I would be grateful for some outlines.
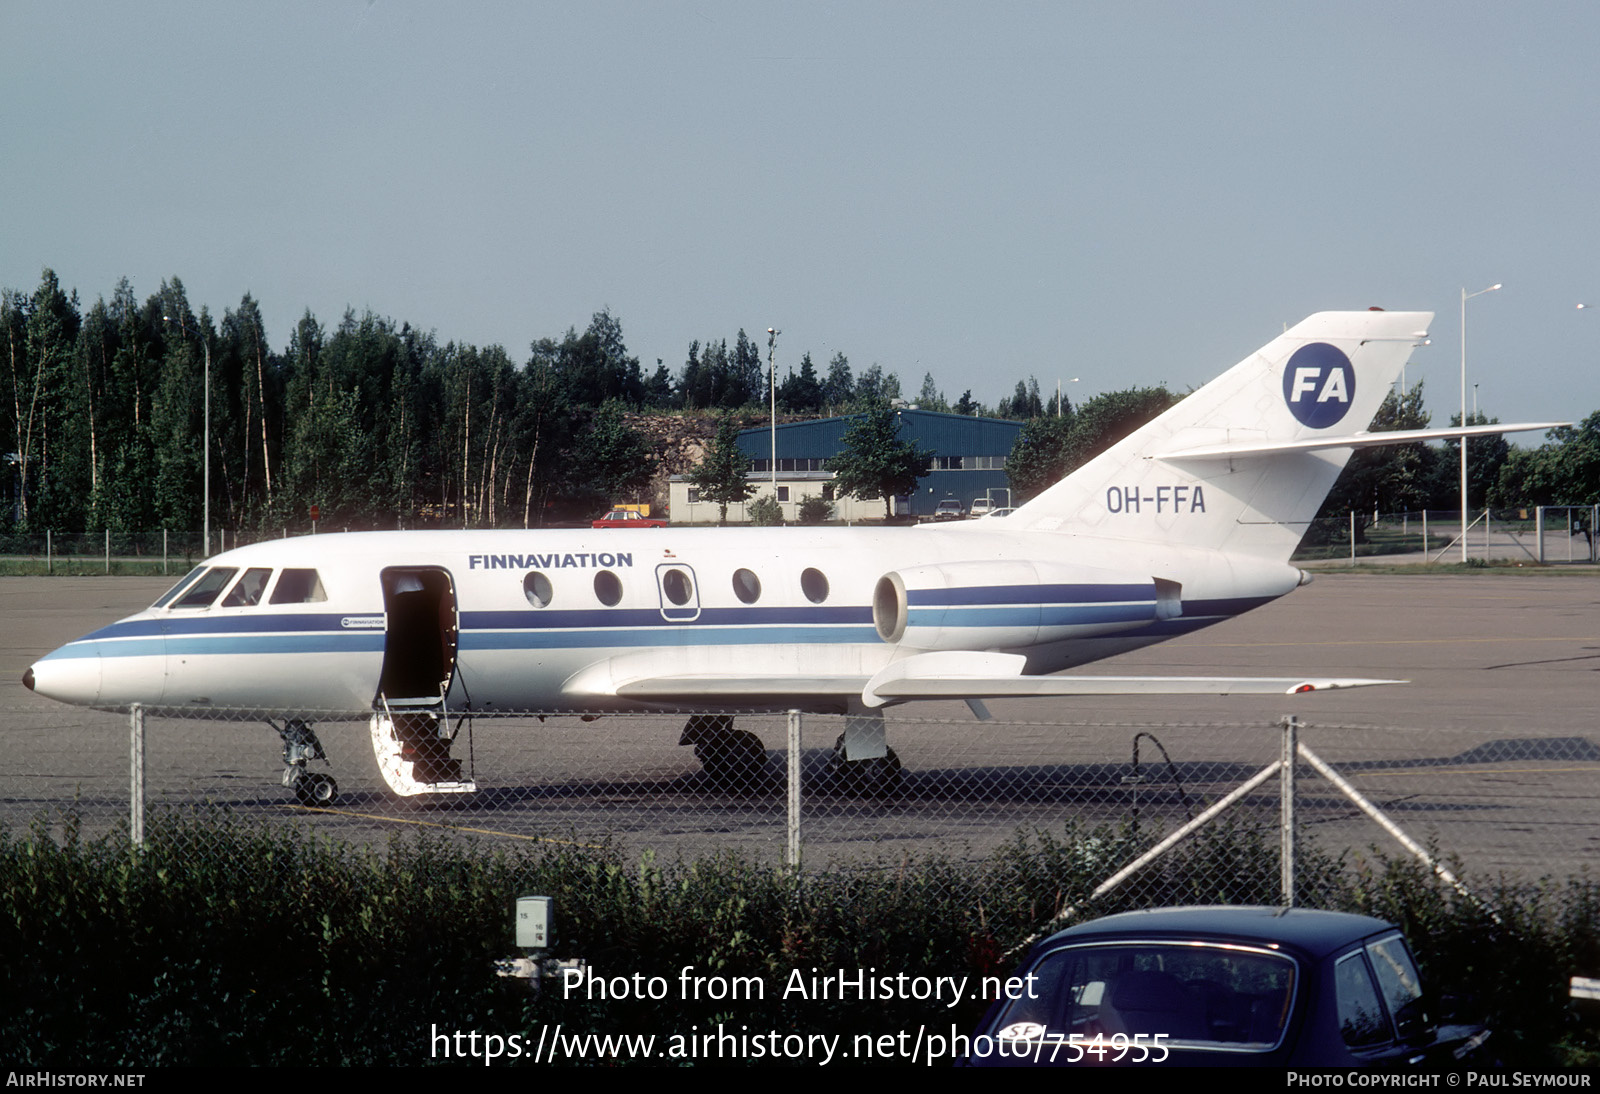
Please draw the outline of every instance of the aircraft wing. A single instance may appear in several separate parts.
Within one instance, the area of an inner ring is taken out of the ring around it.
[[[912,699],[973,699],[1054,696],[1186,694],[1288,694],[1406,682],[1397,680],[1323,677],[1175,677],[1056,675],[1022,675],[1025,659],[1022,655],[947,651],[917,655],[888,665],[863,688],[862,699],[870,707]]]
[[[727,671],[676,671],[658,656],[632,663],[623,657],[608,665],[592,667],[570,680],[564,690],[573,699],[623,698],[648,702],[700,702],[735,706],[820,698],[859,699],[869,708],[916,699],[980,699],[1053,696],[1277,694],[1281,695],[1404,682],[1399,680],[1333,677],[1201,677],[1024,675],[1026,659],[1023,655],[974,651],[941,651],[914,655],[892,663],[870,677],[854,674],[814,675]]]

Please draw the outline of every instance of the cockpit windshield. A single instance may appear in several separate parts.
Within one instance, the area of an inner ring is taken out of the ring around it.
[[[151,607],[158,608],[166,606],[174,597],[187,588],[205,571],[206,567],[200,566],[192,570],[173,586],[154,603]]]
[[[182,592],[180,596],[171,602],[171,609],[195,609],[209,607],[221,592],[238,572],[237,567],[217,567],[206,570],[200,578]]]

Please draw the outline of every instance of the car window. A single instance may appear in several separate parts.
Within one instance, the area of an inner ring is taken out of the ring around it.
[[[1370,944],[1367,949],[1379,988],[1393,1018],[1400,1038],[1408,1039],[1432,1025],[1424,1000],[1418,972],[1401,937],[1397,934]]]
[[[1293,1000],[1297,978],[1294,960],[1285,955],[1241,947],[1202,944],[1116,943],[1065,948],[1049,954],[1034,966],[1036,998],[1009,1003],[996,1026],[996,1036],[1004,1038],[1008,1029],[1024,1029],[1031,1023],[1057,1034],[1163,1035],[1168,1044],[1232,1051],[1268,1051],[1281,1041]]]
[[[1335,968],[1338,1015],[1341,1035],[1348,1046],[1359,1048],[1386,1044],[1392,1040],[1392,1034],[1380,1002],[1378,992],[1361,951],[1357,951],[1339,960]]]

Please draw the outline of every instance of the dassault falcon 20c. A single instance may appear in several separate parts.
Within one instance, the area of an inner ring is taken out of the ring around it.
[[[1355,447],[1550,427],[1551,423],[1366,434],[1365,430],[1414,345],[1424,340],[1431,313],[1370,311],[1314,314],[1006,517],[918,528],[439,531],[324,535],[250,545],[209,558],[148,609],[53,651],[27,670],[24,683],[46,697],[93,707],[198,712],[227,708],[270,720],[284,740],[284,782],[308,802],[332,800],[334,781],[307,768],[324,753],[304,711],[362,711],[385,780],[400,795],[473,790],[449,749],[461,714],[480,711],[799,710],[851,714],[836,756],[842,773],[879,781],[899,772],[884,738],[882,708],[914,699],[963,698],[983,718],[985,698],[1163,693],[1287,693],[1380,683],[1352,678],[1167,678],[1052,674],[1225,620],[1284,595],[1308,579],[1287,560]],[[710,775],[724,775],[763,755],[761,740],[724,717],[692,717],[684,732]]]

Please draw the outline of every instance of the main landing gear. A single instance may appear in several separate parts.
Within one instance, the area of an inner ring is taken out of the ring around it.
[[[897,797],[902,789],[903,779],[902,763],[892,748],[887,747],[882,710],[854,710],[847,716],[845,732],[838,737],[829,760],[831,784],[835,793],[848,796],[886,798]]]
[[[707,781],[718,789],[738,793],[754,793],[772,789],[776,781],[764,744],[753,731],[734,729],[732,715],[693,715],[686,721],[678,744],[693,745]],[[886,746],[882,712],[868,711],[850,715],[828,761],[827,786],[832,793],[850,796],[888,798],[898,796],[903,782],[902,764],[896,753]]]
[[[333,804],[337,800],[338,786],[332,776],[321,773],[313,773],[308,770],[310,760],[327,761],[326,753],[308,721],[292,718],[285,720],[282,726],[269,722],[278,733],[283,742],[283,762],[282,785],[292,789],[301,805],[324,806]]]
[[[693,715],[685,724],[679,741],[680,745],[692,744],[707,779],[717,787],[736,792],[752,792],[769,789],[772,782],[765,746],[759,737],[751,731],[734,729],[732,715]]]

